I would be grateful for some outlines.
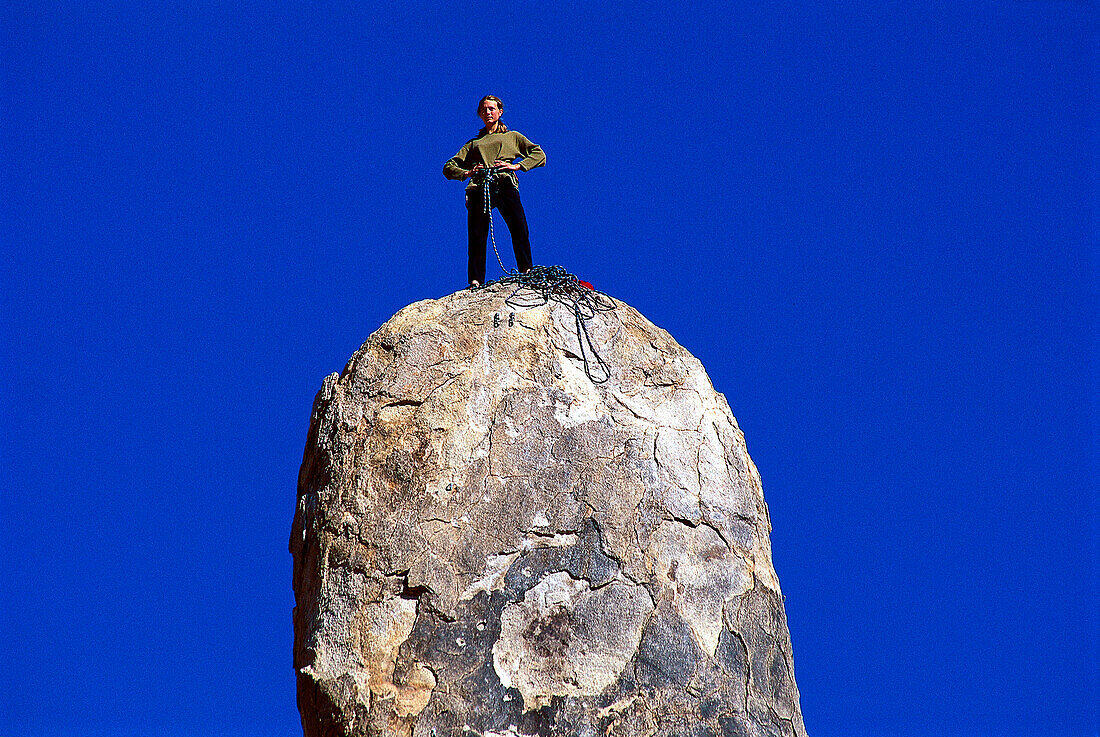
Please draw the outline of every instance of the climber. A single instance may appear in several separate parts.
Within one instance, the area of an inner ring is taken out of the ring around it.
[[[443,172],[448,179],[460,181],[471,179],[465,190],[466,206],[468,214],[468,281],[472,288],[485,283],[486,244],[491,225],[491,208],[496,207],[504,218],[510,233],[519,273],[527,273],[532,266],[528,227],[518,190],[516,171],[526,171],[545,164],[545,155],[541,148],[518,132],[509,130],[501,120],[504,110],[503,102],[497,97],[488,94],[479,101],[477,114],[485,124],[478,135],[469,141],[445,164]]]

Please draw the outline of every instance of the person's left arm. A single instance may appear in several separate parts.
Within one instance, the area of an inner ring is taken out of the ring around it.
[[[499,166],[510,171],[528,171],[534,168],[545,165],[546,155],[539,145],[531,141],[516,131],[514,143],[519,155],[523,157],[518,163],[497,161]]]

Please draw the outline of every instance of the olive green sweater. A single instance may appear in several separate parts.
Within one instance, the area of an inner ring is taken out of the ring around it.
[[[511,130],[503,133],[483,133],[467,142],[458,153],[446,162],[443,171],[445,178],[462,181],[464,173],[479,164],[491,167],[496,160],[501,159],[511,162],[521,157],[520,170],[525,171],[544,165],[546,160],[545,154],[539,145],[532,142],[520,133]],[[519,185],[514,172],[507,172],[515,184]],[[476,186],[471,180],[467,190]]]

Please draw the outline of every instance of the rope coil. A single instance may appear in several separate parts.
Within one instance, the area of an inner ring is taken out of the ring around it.
[[[546,305],[553,301],[570,309],[574,315],[577,337],[585,373],[593,383],[600,384],[610,379],[610,367],[599,354],[587,326],[587,322],[600,312],[609,312],[618,306],[611,297],[605,293],[582,285],[577,277],[560,266],[534,266],[529,272],[521,273],[516,270],[505,270],[505,276],[473,289],[480,290],[492,287],[514,285],[515,289],[505,300],[506,304],[516,309],[526,309]]]

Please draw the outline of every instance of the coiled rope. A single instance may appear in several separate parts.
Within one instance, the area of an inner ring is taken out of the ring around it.
[[[578,278],[560,266],[535,266],[526,273],[505,269],[505,276],[473,289],[478,290],[494,287],[514,285],[515,289],[505,300],[506,304],[516,309],[527,309],[544,305],[552,301],[564,305],[572,311],[575,319],[576,333],[585,372],[593,383],[604,383],[610,379],[610,371],[608,365],[598,352],[586,324],[598,313],[614,310],[617,306],[615,302],[609,295],[581,284]]]

